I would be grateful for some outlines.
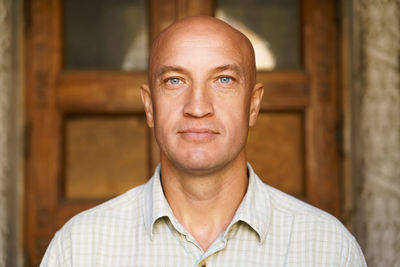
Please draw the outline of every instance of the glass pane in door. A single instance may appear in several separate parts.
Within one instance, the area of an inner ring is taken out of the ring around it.
[[[299,0],[218,0],[215,16],[227,22],[245,34],[250,40],[255,48],[256,56],[257,70],[290,69],[301,68],[300,17]]]
[[[130,71],[135,70],[145,70],[147,66],[148,42],[149,38],[147,20],[147,1],[142,0],[64,0],[64,14],[65,18],[64,27],[64,68],[78,70],[87,69],[105,69]]]

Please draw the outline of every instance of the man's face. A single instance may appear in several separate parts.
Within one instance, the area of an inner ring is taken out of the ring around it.
[[[188,33],[174,34],[160,48],[150,70],[150,87],[155,133],[156,138],[161,150],[161,161],[167,160],[177,168],[189,173],[206,174],[222,168],[234,160],[240,153],[244,153],[249,124],[250,97],[252,93],[246,56],[233,39],[213,34],[194,34]]]

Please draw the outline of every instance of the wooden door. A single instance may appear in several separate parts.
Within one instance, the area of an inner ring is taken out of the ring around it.
[[[146,82],[145,57],[151,39],[161,30],[177,19],[192,15],[215,15],[243,26],[243,16],[251,17],[248,11],[235,18],[237,10],[247,10],[244,1],[230,0],[149,0],[88,1],[76,0],[31,0],[26,2],[25,58],[26,64],[26,202],[25,245],[28,265],[37,266],[54,233],[72,216],[146,181],[151,175],[158,161],[158,150],[151,131],[147,128],[139,90],[140,84]],[[339,168],[337,129],[339,123],[336,64],[337,49],[334,0],[269,1],[285,17],[293,20],[296,29],[282,37],[277,46],[285,45],[283,41],[289,38],[289,46],[275,55],[275,65],[261,66],[257,74],[258,80],[265,83],[265,92],[258,122],[250,132],[247,151],[249,159],[258,174],[268,183],[338,216],[340,211]],[[262,2],[253,0],[254,17],[263,22],[263,12],[273,12],[261,8]],[[263,37],[262,33],[248,27],[251,34]],[[290,47],[296,42],[293,62]],[[284,15],[290,4],[292,13]]]

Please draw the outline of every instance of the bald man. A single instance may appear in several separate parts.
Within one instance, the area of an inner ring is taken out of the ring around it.
[[[148,84],[142,85],[141,92],[148,126],[154,129],[156,139],[160,149],[160,163],[149,182],[101,205],[75,216],[55,235],[42,262],[42,266],[277,266],[366,266],[362,253],[353,236],[333,217],[262,183],[246,160],[245,147],[249,127],[255,124],[263,92],[263,85],[255,82],[255,60],[252,45],[244,35],[220,20],[210,17],[191,17],[176,22],[161,33],[152,44],[149,61]]]

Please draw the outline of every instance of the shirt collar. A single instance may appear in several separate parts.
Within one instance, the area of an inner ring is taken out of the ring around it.
[[[269,227],[271,215],[271,210],[269,196],[260,178],[255,174],[253,169],[249,163],[247,163],[247,167],[249,179],[247,191],[242,201],[237,210],[231,223],[228,227],[225,233],[229,233],[229,228],[234,224],[240,221],[247,223],[258,235],[260,242],[264,242]],[[143,202],[141,206],[143,209],[144,220],[146,229],[152,240],[154,226],[157,220],[163,217],[168,217],[173,225],[180,233],[185,233],[186,231],[176,219],[164,195],[161,182],[160,171],[160,165],[158,165],[150,181],[145,185]]]
[[[247,167],[249,180],[247,191],[240,205],[239,206],[231,223],[228,227],[226,233],[228,233],[231,226],[237,222],[241,221],[247,223],[258,235],[260,243],[264,242],[268,231],[271,219],[271,215],[272,211],[269,196],[269,194],[260,178],[256,175],[253,169],[249,163],[247,163]]]
[[[152,240],[153,236],[154,225],[157,220],[164,217],[168,217],[171,221],[175,218],[171,209],[165,197],[162,186],[161,182],[160,171],[160,163],[156,168],[156,169],[152,177],[149,182],[145,185],[144,198],[144,203],[142,203],[144,217],[145,227]]]

